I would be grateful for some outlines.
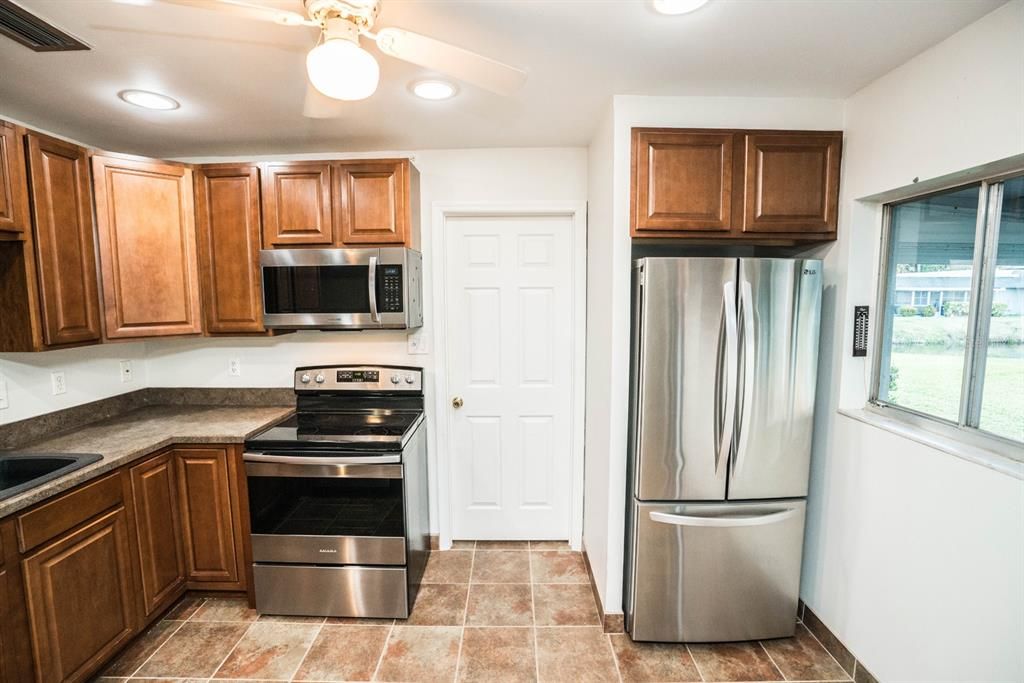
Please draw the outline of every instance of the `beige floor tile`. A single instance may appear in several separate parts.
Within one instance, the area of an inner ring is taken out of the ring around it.
[[[191,621],[253,622],[257,620],[259,615],[255,610],[249,607],[246,598],[222,598],[216,597],[206,599],[190,618]]]
[[[102,672],[103,677],[127,677],[136,671],[184,622],[163,620],[153,625],[137,638],[111,663]]]
[[[540,681],[556,683],[576,682],[583,683],[618,682],[618,675],[607,637],[600,628],[536,628],[537,657]]]
[[[790,680],[813,680],[817,681],[848,680],[849,677],[836,661],[803,626],[799,624],[794,638],[761,641],[763,646],[779,670]]]
[[[532,590],[530,584],[473,584],[470,588],[466,624],[474,626],[533,626]]]
[[[190,621],[182,625],[138,671],[137,675],[144,677],[208,677],[213,675],[218,666],[235,646],[249,627],[247,623],[207,623]]]
[[[455,675],[462,629],[458,627],[425,627],[396,625],[392,631],[378,669],[376,680],[409,683],[447,681],[453,680]]]
[[[593,593],[589,584],[534,584],[534,612],[537,626],[578,626],[601,625]]]
[[[205,598],[191,595],[185,595],[162,617],[167,620],[187,620],[196,612],[205,600]]]
[[[435,584],[448,583],[469,583],[470,574],[473,557],[473,551],[455,550],[447,551],[434,551],[429,556],[422,582]]]
[[[295,681],[367,681],[371,680],[383,650],[390,628],[385,626],[324,626],[317,637],[294,678]]]
[[[531,541],[530,546],[531,550],[556,550],[569,551],[570,547],[568,541]]]
[[[528,550],[530,541],[476,541],[476,550]]]
[[[458,540],[453,540],[451,550],[471,550],[475,549],[476,541]]]
[[[691,644],[689,648],[695,662],[705,681],[778,681],[784,679],[758,642],[738,642],[737,643]]]
[[[254,623],[217,671],[215,678],[240,679],[263,679],[288,680],[296,671],[314,640],[320,627],[316,625],[264,622]]]
[[[568,551],[559,551],[546,550],[542,551],[532,551],[530,555],[531,559],[532,579],[534,583],[578,583],[589,584],[590,580],[581,553]]]
[[[467,627],[464,634],[459,664],[458,681],[466,683],[490,683],[498,681],[505,683],[515,683],[536,681],[536,666],[533,628],[477,628]]]
[[[685,645],[681,644],[646,643],[636,643],[627,634],[617,633],[609,636],[622,678],[623,683],[634,683],[660,681],[685,682],[700,682],[702,679]]]
[[[409,617],[403,624],[408,625],[433,626],[463,626],[467,601],[468,584],[422,584]]]
[[[529,553],[511,550],[502,550],[484,551],[476,550],[473,562],[471,583],[530,583]]]

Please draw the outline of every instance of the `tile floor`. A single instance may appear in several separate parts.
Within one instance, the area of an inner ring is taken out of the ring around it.
[[[452,551],[432,553],[413,613],[407,621],[259,616],[238,598],[187,596],[137,640],[95,680],[105,683],[151,680],[204,681],[240,680],[279,681],[557,681],[628,681],[850,681],[848,675],[801,624],[794,639],[711,645],[634,644],[626,634],[603,634],[582,556],[557,543],[461,542]]]

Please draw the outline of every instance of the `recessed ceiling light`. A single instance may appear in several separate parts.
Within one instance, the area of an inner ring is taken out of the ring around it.
[[[172,110],[177,109],[181,106],[177,101],[167,96],[157,93],[141,90],[130,89],[121,91],[118,95],[122,100],[129,103],[143,108],[155,110]]]
[[[654,9],[660,13],[668,15],[678,15],[692,12],[704,6],[710,0],[653,0]]]
[[[456,87],[452,84],[444,81],[436,80],[424,80],[412,84],[412,90],[415,95],[423,99],[432,100],[444,100],[453,97],[457,91]]]

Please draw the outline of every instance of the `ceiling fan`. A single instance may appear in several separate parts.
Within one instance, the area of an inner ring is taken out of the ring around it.
[[[263,5],[245,0],[159,0],[163,3],[226,12],[239,17],[273,22],[283,26],[318,27],[321,32],[318,42],[308,53],[306,61],[308,82],[305,111],[306,116],[320,119],[338,114],[331,100],[349,101],[365,99],[375,93],[379,80],[379,67],[375,58],[359,44],[363,35],[373,40],[384,54],[433,70],[504,96],[513,94],[524,85],[527,75],[525,71],[453,45],[403,29],[388,27],[373,31],[381,6],[381,0],[301,0],[305,13]]]

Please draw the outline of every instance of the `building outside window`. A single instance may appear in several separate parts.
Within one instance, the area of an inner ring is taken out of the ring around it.
[[[992,438],[1009,445],[1024,443],[1024,175],[973,184],[887,206],[881,300],[883,317],[876,343],[877,354],[872,401],[918,419],[922,418],[976,439]],[[1011,449],[1015,456],[1024,459],[1024,450]]]

